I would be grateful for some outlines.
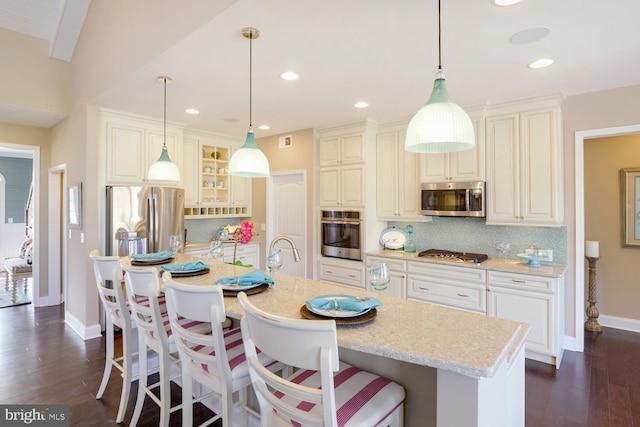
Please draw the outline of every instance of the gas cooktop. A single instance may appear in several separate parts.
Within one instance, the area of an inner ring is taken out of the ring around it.
[[[472,263],[481,263],[489,259],[486,254],[475,253],[461,252],[457,252],[445,250],[435,249],[428,249],[417,254],[421,257],[424,257],[437,259],[454,261]]]

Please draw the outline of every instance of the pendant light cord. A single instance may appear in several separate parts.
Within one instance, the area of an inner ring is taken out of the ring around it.
[[[166,148],[166,95],[167,77],[163,78],[164,84],[164,107],[163,126],[163,148]]]
[[[441,0],[438,0],[438,62],[439,60],[438,66],[438,70],[442,70],[441,62],[441,11],[440,13],[441,7]]]
[[[252,126],[252,48],[253,32],[251,31],[249,32],[250,46],[250,71],[249,86],[250,92],[249,90],[250,117],[250,121],[249,126],[251,130]]]

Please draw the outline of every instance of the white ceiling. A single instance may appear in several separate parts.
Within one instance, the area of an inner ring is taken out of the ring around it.
[[[437,0],[331,0],[315,1],[283,0],[239,0],[218,17],[94,100],[96,104],[162,119],[163,89],[155,77],[168,74],[175,81],[167,87],[167,120],[187,124],[195,128],[243,137],[249,123],[249,41],[241,36],[241,28],[249,26],[258,28],[262,35],[253,42],[253,124],[258,138],[305,128],[328,126],[370,118],[382,122],[409,118],[428,100],[437,66]],[[451,97],[464,107],[552,92],[562,92],[569,95],[640,84],[640,0],[524,0],[515,6],[503,8],[493,5],[491,0],[443,0],[442,5],[442,61]],[[513,45],[508,40],[515,32],[536,27],[550,28],[550,35],[536,43]],[[0,16],[17,5],[60,5],[72,0],[0,0]],[[12,28],[2,19],[0,25],[18,31],[29,31],[18,24],[21,18],[49,21],[57,13],[37,14],[34,9],[15,16]],[[542,56],[553,58],[555,63],[546,69],[532,70],[525,65]],[[294,70],[300,74],[300,80],[289,82],[279,79],[280,72]],[[365,109],[354,109],[353,104],[362,99],[371,105]],[[201,114],[193,117],[183,111],[190,106],[199,109]],[[271,125],[267,132],[256,128],[261,124]]]

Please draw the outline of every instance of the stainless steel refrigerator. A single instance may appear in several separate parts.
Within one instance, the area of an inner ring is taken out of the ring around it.
[[[122,256],[141,253],[151,253],[169,249],[169,240],[171,235],[184,235],[184,190],[180,188],[144,186],[106,186],[106,204],[107,208],[106,229],[107,240],[106,249],[106,254]]]

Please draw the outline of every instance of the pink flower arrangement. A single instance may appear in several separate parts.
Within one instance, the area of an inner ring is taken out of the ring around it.
[[[235,225],[228,225],[223,227],[218,231],[217,235],[221,240],[238,242],[242,244],[246,244],[250,241],[253,236],[252,232],[253,224],[243,220],[239,226]]]
[[[252,232],[253,226],[253,224],[246,221],[242,221],[240,226],[241,232],[241,244],[245,244],[249,243],[249,242],[253,236]]]

